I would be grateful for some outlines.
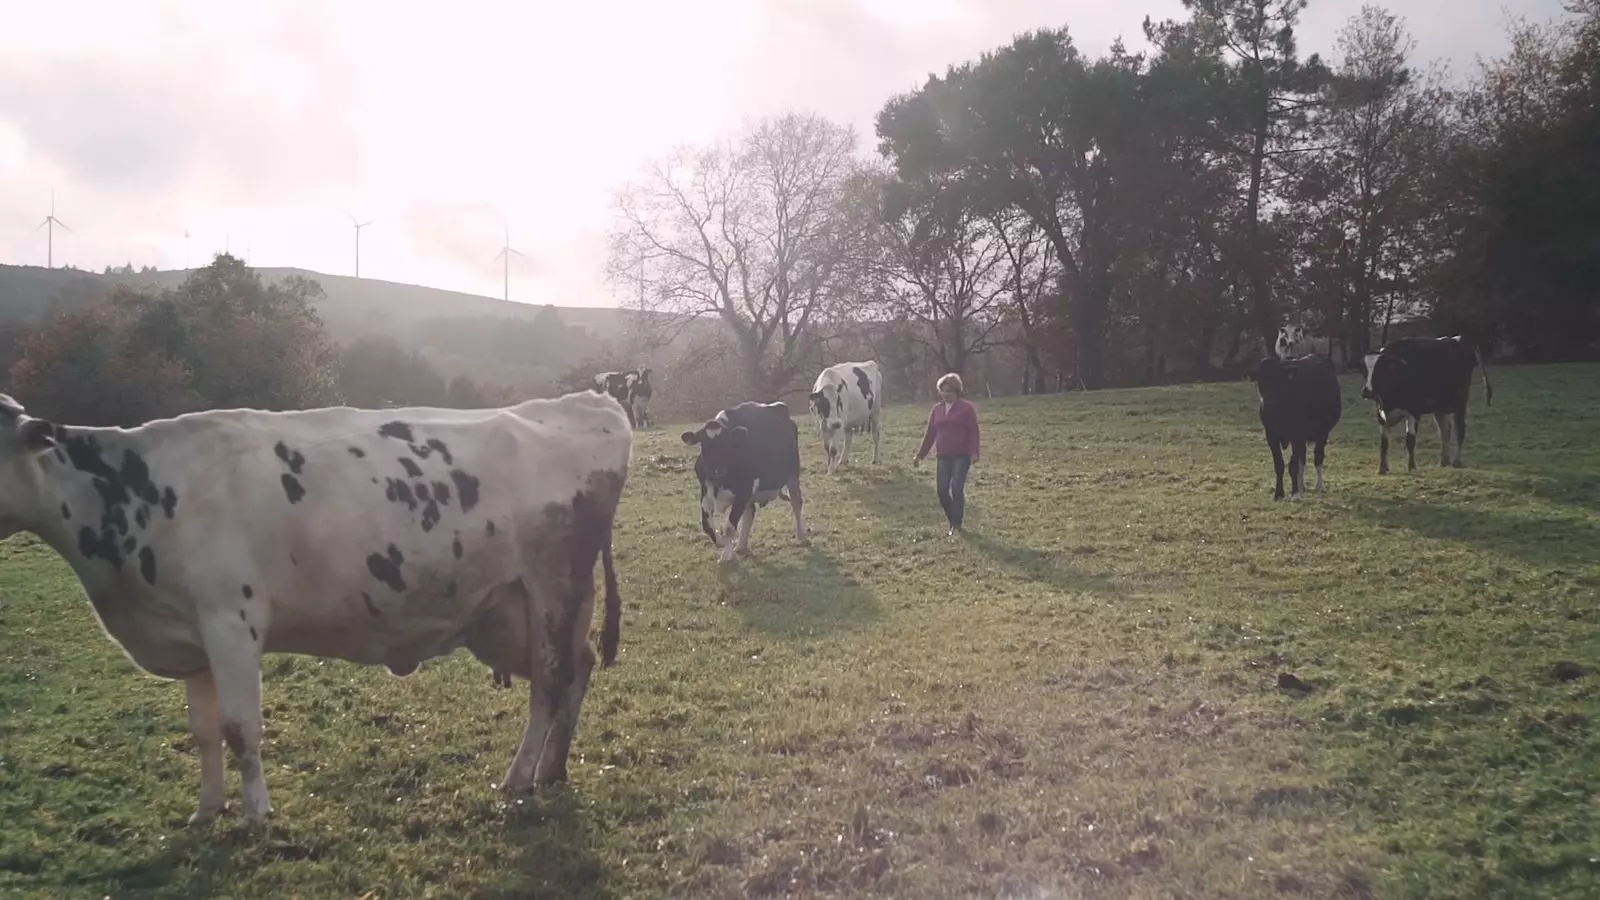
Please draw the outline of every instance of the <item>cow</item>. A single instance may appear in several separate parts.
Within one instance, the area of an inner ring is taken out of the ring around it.
[[[696,430],[682,432],[683,443],[700,448],[694,471],[699,483],[702,530],[721,551],[719,563],[731,562],[736,550],[749,553],[749,540],[758,507],[764,507],[774,499],[786,499],[794,513],[796,541],[803,544],[806,538],[800,480],[799,432],[784,402],[762,403],[747,401],[722,410]],[[725,510],[729,518],[724,541],[711,526],[711,517]]]
[[[1292,446],[1290,465],[1291,489],[1289,500],[1299,501],[1305,489],[1306,444],[1313,442],[1317,475],[1316,492],[1326,492],[1324,476],[1325,446],[1331,432],[1342,416],[1342,398],[1336,370],[1329,359],[1311,355],[1286,360],[1273,357],[1262,357],[1254,372],[1259,398],[1259,416],[1272,454],[1276,476],[1273,500],[1284,500],[1283,476],[1284,472],[1283,447]]]
[[[880,368],[875,361],[840,363],[823,369],[815,381],[809,397],[809,405],[823,443],[827,459],[826,469],[831,475],[838,466],[849,462],[854,432],[871,431],[874,442],[872,462],[875,466],[880,460],[882,432],[882,376]]]
[[[636,428],[644,428],[653,422],[649,414],[648,407],[653,394],[653,388],[649,380],[652,370],[648,368],[641,368],[627,374],[628,407],[633,417]]]
[[[1440,465],[1461,468],[1466,428],[1465,422],[1474,366],[1481,370],[1486,406],[1492,405],[1492,386],[1478,350],[1459,335],[1444,337],[1416,337],[1395,339],[1363,359],[1367,378],[1360,396],[1374,401],[1380,434],[1379,474],[1387,474],[1390,432],[1403,427],[1408,457],[1408,471],[1416,471],[1415,449],[1417,424],[1422,415],[1433,414],[1441,439]],[[1453,429],[1446,426],[1453,419]]]
[[[643,427],[644,417],[647,413],[649,400],[653,393],[649,380],[651,369],[643,368],[618,372],[605,372],[594,375],[594,391],[614,397],[624,408],[632,428]]]
[[[1343,367],[1343,353],[1337,351],[1326,336],[1315,336],[1309,333],[1304,326],[1296,324],[1287,324],[1279,328],[1274,348],[1275,355],[1281,360],[1288,360],[1310,355],[1319,356],[1333,361],[1337,369]]]
[[[189,823],[211,822],[225,808],[224,743],[241,773],[244,823],[259,827],[271,812],[262,759],[262,658],[267,654],[299,654],[387,667],[397,677],[463,647],[493,670],[529,680],[530,714],[521,743],[499,787],[508,794],[565,780],[570,743],[596,658],[587,638],[594,610],[596,557],[603,562],[606,595],[600,645],[604,667],[615,663],[620,635],[620,601],[610,547],[614,518],[631,460],[632,436],[623,410],[609,397],[581,392],[502,408],[459,410],[412,407],[378,410],[341,407],[279,412],[235,408],[195,412],[127,428],[70,426],[30,416],[13,397],[0,397],[0,538],[30,531],[66,560],[82,585],[103,629],[137,667],[158,678],[183,680],[200,766],[198,805]]]

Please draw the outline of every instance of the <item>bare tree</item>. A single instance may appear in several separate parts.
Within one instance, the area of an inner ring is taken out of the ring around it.
[[[868,221],[855,199],[858,168],[855,131],[811,114],[792,113],[762,121],[741,137],[703,148],[680,150],[649,165],[642,179],[619,192],[607,277],[637,294],[633,301],[645,313],[668,313],[682,323],[710,316],[725,325],[737,349],[745,390],[752,399],[772,399],[783,393],[806,364],[817,321],[830,306],[852,302],[856,292],[857,255]]]
[[[985,217],[962,202],[954,191],[920,190],[892,181],[884,185],[883,213],[877,230],[873,295],[892,318],[904,318],[923,327],[914,330],[944,371],[963,372],[970,358],[989,349],[998,339],[1008,296],[1008,245],[995,223],[998,217]]]

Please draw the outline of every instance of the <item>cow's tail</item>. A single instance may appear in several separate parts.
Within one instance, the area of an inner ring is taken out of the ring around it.
[[[608,535],[601,552],[604,575],[605,598],[604,603],[604,619],[601,636],[602,665],[607,668],[615,663],[620,641],[620,625],[621,601],[613,561],[611,542]]]
[[[1492,386],[1481,353],[1476,345],[1474,345],[1474,354],[1479,367],[1485,391],[1486,406],[1492,406]]]

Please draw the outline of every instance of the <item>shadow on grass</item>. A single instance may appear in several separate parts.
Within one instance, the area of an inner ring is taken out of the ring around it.
[[[1529,564],[1551,568],[1583,568],[1595,564],[1595,546],[1600,546],[1600,528],[1591,523],[1562,519],[1533,520],[1525,517],[1502,514],[1471,506],[1421,503],[1401,500],[1377,500],[1357,506],[1356,514],[1384,526],[1402,528],[1424,537],[1468,544],[1489,552],[1509,555]]]
[[[1523,481],[1517,488],[1533,496],[1550,503],[1582,509],[1600,513],[1600,475],[1588,474],[1574,471],[1570,468],[1536,468],[1526,467],[1501,471]]]
[[[738,557],[730,566],[719,570],[720,581],[733,593],[735,604],[745,618],[748,627],[781,638],[811,637],[861,627],[880,620],[884,614],[877,596],[840,567],[836,561],[814,546],[807,546],[797,564],[785,560],[772,562],[757,555]]]
[[[1120,598],[1125,592],[1125,587],[1112,578],[1084,571],[1072,564],[1072,556],[1068,551],[1038,549],[1021,545],[1002,537],[991,536],[985,533],[968,531],[965,536],[966,542],[1015,575],[1026,580],[1049,585],[1056,590],[1067,593],[1095,593]]]
[[[1028,546],[1021,540],[986,530],[982,495],[975,497],[969,481],[965,543],[1021,579],[1044,584],[1066,593],[1094,592],[1114,596],[1121,596],[1125,592],[1115,579],[1085,571],[1074,564],[1071,551],[1042,549]],[[874,513],[906,524],[932,528],[942,535],[946,524],[931,478],[924,480],[904,470],[886,472],[857,486],[863,501]]]
[[[206,897],[230,895],[240,884],[264,868],[285,863],[312,862],[339,854],[338,842],[408,842],[429,840],[426,827],[397,826],[392,834],[360,836],[353,827],[338,838],[322,829],[304,829],[275,821],[264,834],[248,834],[239,825],[220,822],[212,828],[175,828],[168,844],[145,858],[103,868],[83,868],[13,883],[43,891],[46,895],[63,896],[85,891],[97,895],[152,897],[185,896]],[[593,826],[587,820],[581,795],[569,788],[548,794],[524,796],[522,805],[502,814],[503,820],[483,819],[467,826],[475,830],[479,843],[497,832],[506,857],[520,862],[502,874],[500,884],[486,885],[470,895],[476,898],[577,897],[607,900],[618,895],[606,884],[606,872],[594,848]]]

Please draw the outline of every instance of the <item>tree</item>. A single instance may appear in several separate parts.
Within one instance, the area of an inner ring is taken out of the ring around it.
[[[762,121],[739,138],[704,148],[680,150],[649,165],[642,179],[618,192],[607,274],[611,282],[639,289],[638,308],[644,313],[667,312],[686,320],[708,315],[722,322],[736,341],[746,396],[771,400],[789,386],[807,363],[814,323],[828,306],[851,302],[859,273],[856,257],[869,223],[856,199],[855,132],[813,115],[793,113]]]
[[[345,402],[358,407],[379,408],[390,402],[402,406],[413,405],[452,406],[445,377],[418,352],[405,350],[393,339],[385,337],[364,337],[353,342],[341,351],[338,368],[339,384]]]
[[[1064,280],[1065,318],[1071,322],[1073,345],[1069,353],[1088,388],[1099,388],[1106,378],[1105,344],[1117,274],[1115,265],[1125,247],[1126,187],[1138,178],[1134,161],[1148,121],[1141,108],[1137,85],[1143,58],[1126,54],[1119,43],[1107,58],[1091,64],[1080,55],[1065,28],[1028,32],[998,51],[985,53],[977,62],[951,67],[943,77],[931,76],[921,90],[891,99],[876,117],[880,153],[893,162],[898,179],[909,184],[956,192],[982,216],[1012,208],[1023,213],[1041,230],[1055,252]]]
[[[153,298],[120,285],[106,302],[58,316],[20,341],[21,356],[9,370],[12,389],[33,414],[60,422],[86,425],[131,427],[156,418],[168,417],[204,408],[204,401],[190,386],[191,374],[185,365],[162,348],[141,344],[135,337],[138,319],[150,310]]]
[[[1430,171],[1442,144],[1449,96],[1439,84],[1418,78],[1406,63],[1414,44],[1400,19],[1376,6],[1365,6],[1346,23],[1337,40],[1342,61],[1325,88],[1323,132],[1330,147],[1306,163],[1292,197],[1303,231],[1301,282],[1312,286],[1308,299],[1312,321],[1341,343],[1350,363],[1369,352],[1375,323],[1388,323],[1406,305],[1419,302],[1416,266],[1431,252],[1420,238],[1438,228]]]
[[[1272,299],[1271,236],[1263,221],[1263,210],[1276,195],[1276,184],[1293,171],[1297,155],[1305,150],[1312,116],[1329,73],[1316,53],[1301,62],[1293,29],[1309,0],[1182,0],[1191,17],[1189,22],[1144,23],[1147,36],[1160,47],[1175,42],[1197,47],[1219,59],[1232,59],[1226,78],[1214,83],[1225,97],[1218,123],[1220,145],[1242,171],[1244,201],[1240,211],[1249,320],[1265,347],[1271,347],[1279,319]]]
[[[883,201],[881,224],[875,231],[876,256],[872,291],[891,317],[920,324],[912,333],[927,336],[926,348],[936,357],[941,370],[964,374],[969,358],[990,348],[1000,324],[1007,295],[1007,245],[996,226],[997,216],[985,217],[964,204],[954,191],[926,191],[892,180],[882,185]]]
[[[282,285],[262,286],[258,276],[233,257],[219,255],[210,266],[196,271],[177,290],[156,295],[120,285],[99,304],[52,319],[24,342],[22,356],[11,368],[12,383],[25,402],[61,420],[86,424],[134,425],[153,418],[204,408],[294,409],[339,402],[334,351],[310,302],[321,294],[318,284],[293,276]]]
[[[1509,54],[1484,66],[1474,84],[1462,93],[1460,128],[1448,159],[1449,183],[1454,187],[1453,246],[1434,274],[1438,284],[1434,320],[1438,328],[1467,332],[1482,342],[1497,336],[1507,338],[1524,358],[1542,361],[1585,359],[1600,354],[1600,299],[1593,287],[1600,279],[1600,178],[1594,164],[1600,145],[1600,3],[1579,0],[1568,7],[1574,18],[1546,25],[1516,24]]]

